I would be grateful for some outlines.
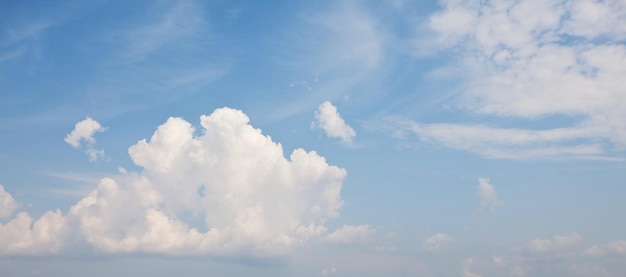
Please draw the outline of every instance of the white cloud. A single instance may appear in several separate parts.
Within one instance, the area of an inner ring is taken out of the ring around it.
[[[94,146],[96,142],[94,135],[99,132],[103,132],[107,129],[103,127],[98,122],[87,116],[86,119],[79,122],[75,124],[75,128],[65,137],[64,141],[69,144],[75,148],[80,148],[84,141],[85,151],[88,156],[90,161],[95,161],[98,159],[102,159],[106,156],[103,149],[95,149]]]
[[[474,264],[474,260],[472,258],[468,258],[464,260],[463,260],[461,264],[462,264],[460,273],[462,277],[481,277],[482,275],[472,272],[470,270],[471,265]]]
[[[605,248],[617,254],[624,255],[626,255],[626,240],[620,240],[612,242],[611,242],[606,245]]]
[[[65,142],[69,144],[75,148],[79,148],[83,141],[89,144],[95,144],[94,134],[97,132],[102,132],[106,130],[96,121],[89,117],[75,124],[75,128],[64,138]]]
[[[0,219],[5,218],[6,218],[12,215],[13,213],[19,206],[15,200],[10,193],[7,192],[1,184],[0,187]]]
[[[569,33],[593,39],[603,36],[612,36],[619,40],[626,39],[626,31],[618,24],[613,23],[626,21],[626,2],[617,0],[601,1],[587,0],[570,1],[566,5],[570,15],[570,20],[567,20],[563,28]]]
[[[68,239],[65,219],[59,209],[55,211],[48,211],[42,215],[39,219],[35,220],[26,212],[19,212],[12,220],[5,224],[0,224],[0,254],[32,254],[37,255],[55,253],[61,251],[64,246],[64,242]]]
[[[544,130],[533,130],[514,128],[498,128],[485,125],[443,124],[421,124],[404,118],[394,117],[388,117],[383,121],[387,129],[393,129],[392,133],[401,130],[407,130],[418,136],[422,141],[430,143],[435,142],[450,148],[468,151],[487,158],[508,159],[529,159],[559,157],[563,158],[600,159],[612,160],[617,158],[607,155],[602,143],[593,140],[597,133],[594,129],[568,128],[559,128]],[[581,140],[590,140],[586,143],[580,143]]]
[[[598,257],[603,255],[604,254],[603,250],[599,247],[595,245],[592,246],[588,248],[584,251],[584,255],[594,257]]]
[[[171,118],[157,129],[150,140],[142,140],[128,149],[134,163],[143,168],[140,172],[121,172],[119,176],[102,179],[96,189],[73,206],[64,217],[59,211],[47,213],[35,222],[24,212],[8,223],[0,226],[0,232],[13,239],[4,240],[0,253],[40,253],[57,252],[69,247],[75,242],[84,243],[99,251],[111,253],[146,252],[186,255],[209,253],[217,255],[239,253],[264,256],[284,254],[311,238],[321,236],[327,229],[322,225],[326,220],[337,216],[343,203],[340,197],[342,182],[346,174],[346,170],[327,164],[324,158],[312,151],[294,150],[289,159],[285,158],[282,147],[250,125],[248,117],[240,111],[222,107],[210,115],[201,117],[202,134],[197,136],[193,126],[182,118]],[[183,215],[192,215],[196,223],[183,220]]]
[[[495,189],[488,179],[484,178],[479,178],[479,184],[477,188],[478,189],[477,193],[479,197],[481,202],[481,206],[487,208],[491,209],[493,211],[495,207],[502,204],[502,201],[497,197]]]
[[[442,233],[438,233],[432,236],[431,236],[424,241],[423,246],[424,249],[430,252],[440,252],[448,248],[455,241],[454,237],[451,236],[447,234]]]
[[[484,275],[493,276],[593,276],[625,276],[626,268],[622,262],[625,252],[619,253],[620,249],[626,249],[626,241],[620,240],[612,241],[602,245],[585,245],[584,240],[577,232],[570,232],[543,239],[531,239],[519,248],[513,248],[508,255],[493,257],[493,268],[480,267],[485,271]]]
[[[538,122],[549,121],[549,116],[562,116],[572,122],[546,129],[516,129],[463,124],[447,124],[417,125],[416,133],[423,139],[436,141],[450,147],[469,151],[493,158],[540,158],[551,157],[596,158],[610,156],[612,152],[625,150],[626,144],[626,123],[622,120],[626,115],[626,84],[620,81],[626,72],[626,31],[621,27],[626,17],[626,3],[622,1],[442,1],[442,10],[431,16],[428,25],[437,37],[438,47],[451,48],[457,58],[457,66],[463,70],[463,86],[456,106],[473,113],[504,118],[518,118]],[[510,142],[501,137],[511,137]]]
[[[315,113],[315,120],[312,124],[312,128],[320,128],[325,132],[328,137],[340,138],[343,142],[351,142],[354,137],[356,136],[356,132],[348,125],[340,115],[335,106],[331,102],[327,101],[320,105]]]
[[[343,225],[342,227],[327,235],[322,239],[326,242],[334,244],[345,244],[362,243],[367,242],[370,237],[375,231],[371,226],[367,225]]]
[[[556,235],[551,239],[533,239],[528,242],[524,247],[525,250],[531,253],[543,253],[555,251],[564,249],[570,247],[579,243],[582,241],[582,237],[578,234],[574,232],[571,232],[560,235]]]
[[[598,257],[610,253],[620,255],[626,255],[626,240],[616,240],[618,241],[613,241],[601,246],[594,245],[590,247],[585,250],[584,254],[588,256]]]

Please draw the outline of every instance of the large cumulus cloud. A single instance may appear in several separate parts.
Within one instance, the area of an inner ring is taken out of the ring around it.
[[[14,254],[60,252],[76,243],[89,245],[98,251],[113,253],[122,252],[142,252],[176,254],[227,254],[244,253],[254,255],[276,255],[286,253],[296,246],[327,231],[323,224],[327,219],[338,216],[342,203],[340,193],[346,170],[328,164],[325,159],[316,153],[296,148],[288,159],[284,157],[282,146],[249,124],[249,119],[243,112],[227,108],[215,110],[211,115],[201,117],[201,132],[197,132],[190,123],[180,118],[170,118],[156,130],[150,140],[142,140],[128,149],[134,163],[144,169],[138,172],[122,171],[121,175],[102,179],[97,188],[69,209],[65,216],[59,211],[49,212],[36,221],[24,212],[0,227],[0,252]],[[46,228],[55,232],[40,231]]]

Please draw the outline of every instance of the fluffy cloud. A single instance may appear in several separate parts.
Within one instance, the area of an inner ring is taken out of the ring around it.
[[[315,113],[315,120],[312,124],[312,128],[319,128],[323,130],[328,137],[340,138],[343,142],[351,142],[356,135],[355,131],[348,125],[340,115],[335,106],[331,102],[327,101],[320,105]]]
[[[0,223],[0,254],[37,254],[56,253],[61,249],[63,240],[66,240],[64,219],[60,210],[45,212],[36,222],[27,212],[20,212],[13,218],[5,224]],[[6,192],[1,184],[0,186],[0,219],[8,218],[17,210],[19,206],[10,193]]]
[[[442,233],[438,233],[432,236],[431,236],[425,240],[423,244],[423,248],[430,252],[439,252],[444,250],[450,246],[454,241],[455,240],[452,236]]]
[[[479,184],[477,188],[478,189],[477,193],[479,197],[481,202],[481,206],[487,208],[491,209],[493,211],[495,207],[502,204],[502,201],[497,197],[495,189],[488,179],[484,178],[479,178]]]
[[[346,244],[361,243],[366,242],[369,238],[375,231],[371,226],[367,225],[356,225],[358,226],[350,225],[345,225],[326,236],[322,239],[326,242],[334,244]]]
[[[0,219],[2,218],[6,218],[12,215],[14,211],[18,208],[18,204],[17,203],[14,199],[11,194],[6,191],[2,185],[0,185]]]
[[[88,156],[90,161],[94,161],[105,156],[104,150],[100,149],[95,149],[94,146],[96,142],[94,137],[95,133],[107,130],[101,126],[98,122],[89,117],[75,124],[75,128],[64,138],[65,142],[69,144],[75,148],[80,148],[84,141],[86,147],[85,151]]]
[[[60,210],[50,211],[43,214],[39,219],[35,220],[26,212],[20,212],[12,220],[5,224],[0,224],[0,254],[28,254],[37,255],[57,253],[61,251],[65,245],[70,239],[65,219]]]
[[[620,81],[626,72],[626,47],[623,43],[626,32],[621,26],[626,18],[626,3],[622,1],[506,1],[441,1],[442,10],[431,17],[428,24],[437,37],[437,47],[452,50],[457,58],[455,67],[462,69],[463,85],[457,106],[470,112],[490,116],[522,119],[550,123],[550,116],[558,116],[570,119],[556,127],[537,129],[520,129],[461,124],[416,125],[413,129],[422,139],[437,141],[451,148],[461,149],[496,158],[524,158],[567,157],[593,159],[610,156],[615,151],[623,151],[626,146],[626,123],[622,120],[626,115],[626,84]]]
[[[262,256],[283,254],[311,238],[321,236],[327,229],[322,225],[326,220],[337,216],[343,203],[339,197],[346,170],[327,164],[323,157],[312,151],[294,150],[288,160],[284,156],[282,146],[250,125],[248,117],[241,111],[223,108],[201,117],[202,132],[199,136],[191,124],[180,118],[171,118],[157,129],[150,140],[142,140],[128,149],[134,163],[143,168],[140,172],[124,172],[119,176],[102,179],[96,189],[73,206],[65,216],[58,211],[49,212],[34,222],[26,213],[21,213],[11,221],[0,227],[3,253],[39,253],[58,252],[74,243],[85,243],[98,251],[110,253],[147,252],[185,255],[203,253],[211,253],[217,255],[243,253]]]

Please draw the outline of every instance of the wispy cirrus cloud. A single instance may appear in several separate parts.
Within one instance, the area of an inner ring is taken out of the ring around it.
[[[555,158],[568,158],[598,160],[623,160],[623,158],[616,156],[612,149],[597,138],[596,128],[568,127],[539,130],[516,128],[500,128],[482,124],[439,123],[429,124],[424,124],[402,117],[386,117],[382,122],[374,123],[375,128],[384,130],[401,139],[410,139],[410,135],[416,135],[422,142],[442,145],[449,148],[466,151],[488,158],[521,160]]]
[[[288,67],[293,71],[297,72],[298,77],[288,83],[292,86],[302,86],[308,91],[304,96],[293,100],[283,108],[271,115],[272,120],[284,119],[295,114],[312,111],[321,101],[335,101],[355,96],[366,98],[382,94],[380,90],[363,90],[355,91],[356,87],[379,80],[386,75],[382,72],[387,61],[388,49],[393,40],[379,18],[373,15],[365,6],[355,2],[331,2],[321,8],[301,11],[295,19],[299,23],[286,30],[280,43],[276,43],[273,56],[275,62]],[[301,81],[307,80],[309,76],[315,76],[315,81]]]
[[[160,3],[156,3],[148,8],[152,14],[143,14],[139,22],[130,21],[131,25],[127,29],[117,30],[108,35],[112,42],[120,46],[119,59],[126,63],[134,63],[139,62],[157,53],[165,48],[172,46],[179,48],[181,40],[198,39],[207,39],[206,34],[208,26],[202,13],[202,10],[196,1],[167,1]]]

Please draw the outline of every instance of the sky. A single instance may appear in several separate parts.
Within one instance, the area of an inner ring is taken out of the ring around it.
[[[626,276],[626,0],[365,1],[0,1],[0,276],[449,276],[472,277],[525,276]]]

